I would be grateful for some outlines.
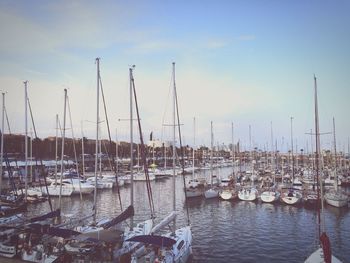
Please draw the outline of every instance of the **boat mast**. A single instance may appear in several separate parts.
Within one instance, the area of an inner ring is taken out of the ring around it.
[[[177,210],[176,209],[175,190],[175,176],[176,176],[175,172],[175,168],[176,148],[175,141],[176,131],[176,106],[176,93],[175,74],[175,62],[172,63],[173,69],[173,155],[172,157],[173,167],[173,211]],[[174,217],[173,228],[173,234],[175,234],[176,224],[176,220]]]
[[[274,160],[275,162],[274,153],[273,137],[273,130],[272,121],[270,122],[271,132],[271,172],[273,172],[273,182],[275,185],[275,171],[273,171],[275,166]]]
[[[231,122],[231,126],[232,142],[232,176],[235,176],[235,156],[234,141],[234,129],[233,122]]]
[[[335,119],[333,116],[333,129],[334,145],[334,166],[335,164],[334,170],[335,174],[334,175],[334,187],[337,192],[338,188],[338,184],[337,167],[337,157],[336,142],[335,125]]]
[[[116,133],[116,150],[115,148],[116,152],[116,173],[118,176],[118,141],[117,128],[115,129]],[[116,183],[118,183],[117,181]]]
[[[135,66],[129,68],[130,82],[130,178],[131,182],[130,197],[131,206],[135,205],[134,204],[134,196],[133,191],[134,193],[133,184],[134,175],[133,168],[133,121],[133,70]],[[134,220],[132,215],[130,223],[130,228],[132,231],[133,227],[133,224]]]
[[[251,125],[249,125],[249,143],[250,153],[250,157],[251,173],[251,179],[250,177],[251,182],[251,186],[253,186],[254,183],[252,179],[253,178],[254,170],[253,156],[252,147],[252,142],[251,129]]]
[[[95,169],[94,173],[95,179],[94,198],[93,211],[94,211],[93,218],[93,222],[96,222],[96,214],[97,206],[96,208],[97,194],[97,182],[98,162],[98,157],[99,143],[98,145],[99,139],[99,95],[100,71],[99,66],[100,58],[96,58],[97,70],[97,97],[96,116],[96,131],[95,150]]]
[[[192,179],[194,179],[195,169],[195,146],[196,142],[195,137],[195,116],[193,119],[193,131],[194,139],[193,144],[192,159],[193,163],[192,164]]]
[[[57,175],[58,167],[57,163],[58,151],[58,114],[56,114],[56,130],[55,147],[55,185],[57,185]]]
[[[210,159],[210,168],[211,184],[212,189],[213,187],[213,124],[211,120],[211,144]]]
[[[64,169],[64,154],[65,136],[66,118],[66,105],[67,93],[67,89],[64,89],[64,108],[63,123],[62,140],[61,157],[61,168],[60,181],[60,185],[59,202],[59,209],[61,209],[61,204],[62,186],[62,180]]]
[[[1,142],[0,165],[0,193],[1,195],[2,183],[3,165],[3,161],[4,145],[4,123],[5,105],[5,94],[6,93],[2,92],[2,115],[1,138]]]
[[[85,179],[85,163],[84,148],[84,140],[83,125],[83,121],[81,121],[81,127],[82,143],[82,175]]]
[[[294,182],[294,156],[293,141],[293,117],[290,117],[291,125],[291,154],[292,170],[292,185]]]
[[[28,105],[27,107],[28,102],[27,85],[28,81],[26,81],[24,82],[25,88],[25,200],[27,203],[27,197],[28,179],[28,141],[28,124],[27,115],[27,111]]]
[[[320,142],[319,121],[318,110],[317,89],[317,81],[315,75],[314,77],[314,87],[315,107],[315,123],[316,143],[316,170],[317,186],[318,184],[317,191],[317,200],[320,200],[321,205],[321,209],[319,209],[319,201],[318,204],[318,229],[319,237],[321,234],[321,230],[323,230],[325,226],[321,225],[321,212],[323,215],[323,196],[322,177],[319,175],[320,171]]]

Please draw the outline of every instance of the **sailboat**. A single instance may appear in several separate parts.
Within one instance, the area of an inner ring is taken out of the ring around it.
[[[221,191],[219,193],[220,198],[223,200],[232,200],[237,198],[238,196],[238,194],[235,187],[234,186],[234,181],[235,183],[234,177],[237,178],[235,171],[235,155],[234,144],[233,127],[233,123],[231,123],[232,139],[232,176],[230,176],[227,178],[223,179],[222,177],[220,186],[222,187]]]
[[[332,256],[330,241],[327,235],[324,231],[323,212],[324,207],[323,204],[323,194],[322,179],[320,175],[320,141],[319,122],[318,111],[317,90],[317,86],[316,77],[314,77],[315,87],[315,117],[316,139],[316,163],[317,193],[318,199],[321,200],[321,210],[319,206],[319,202],[317,202],[318,216],[318,230],[319,246],[305,261],[305,263],[332,263],[330,262],[337,263],[342,262],[333,255]]]
[[[335,125],[335,121],[333,117],[333,126],[334,146],[334,154],[335,158],[334,163],[335,161],[334,170],[334,189],[329,190],[324,196],[326,203],[332,206],[337,207],[343,207],[348,205],[348,197],[344,192],[340,190],[338,185],[337,164],[337,155],[336,146]]]
[[[285,203],[289,205],[294,205],[299,203],[302,199],[302,194],[297,190],[293,189],[293,186],[286,191],[281,194],[281,200]],[[293,185],[295,181],[294,182],[295,177],[294,170],[294,165],[293,146],[293,117],[291,117],[291,148],[292,168],[292,185]]]
[[[219,191],[216,185],[214,184],[213,179],[213,124],[211,120],[211,144],[210,161],[210,188],[204,192],[205,198],[209,199],[210,198],[215,198],[219,196]]]
[[[150,235],[153,225],[153,218],[141,222],[134,226],[134,219],[132,215],[129,227],[126,228],[124,232],[123,243],[120,249],[115,253],[115,257],[120,259],[122,261],[123,257],[128,254],[134,253],[137,248],[138,248],[140,243],[132,241],[132,239],[138,236]],[[134,206],[134,158],[134,149],[133,134],[134,136],[133,127],[133,98],[134,96],[136,101],[135,89],[135,85],[134,81],[133,72],[134,66],[129,68],[130,88],[130,178],[131,182],[130,193],[130,198],[131,206]],[[142,142],[143,144],[142,132],[139,133]],[[135,100],[137,112],[138,112],[137,100],[136,102]],[[147,166],[147,162],[144,162],[145,167]],[[149,169],[144,169],[145,173]],[[140,121],[139,116],[138,116],[138,122]],[[139,127],[140,129],[140,122]]]
[[[280,193],[276,188],[276,178],[275,173],[274,171],[276,170],[274,166],[274,158],[272,152],[273,154],[273,140],[272,121],[271,123],[271,171],[273,171],[273,185],[271,188],[269,185],[268,189],[267,189],[261,193],[260,197],[262,202],[270,203],[278,201],[280,197]]]
[[[199,197],[203,195],[204,187],[204,183],[194,176],[195,172],[195,127],[195,118],[193,119],[194,131],[194,143],[192,151],[192,177],[188,182],[186,185],[185,189],[186,193],[186,197],[189,198],[195,197]]]
[[[173,162],[173,211],[163,221],[167,222],[169,219],[173,219],[173,224],[171,228],[171,231],[163,235],[143,235],[135,236],[127,241],[140,242],[150,245],[151,250],[136,251],[132,256],[131,262],[135,263],[138,262],[152,262],[175,263],[186,263],[192,253],[192,236],[191,227],[188,225],[182,228],[176,229],[176,198],[175,194],[176,162],[175,132],[177,124],[176,123],[177,101],[175,78],[175,63],[173,63],[173,136],[173,154],[172,158]],[[162,224],[160,225],[166,225],[166,223]],[[180,138],[181,143],[181,135]]]
[[[252,171],[251,172],[251,177],[250,182],[251,180],[251,186],[246,187],[242,187],[238,192],[238,198],[243,201],[254,201],[257,199],[258,193],[257,189],[254,186],[254,181],[252,177],[254,174],[254,167],[253,158],[251,157],[251,166]],[[251,127],[249,124],[249,129],[250,147],[250,156],[252,151],[251,142]]]

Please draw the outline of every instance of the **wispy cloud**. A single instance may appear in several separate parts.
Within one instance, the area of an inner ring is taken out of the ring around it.
[[[207,47],[205,48],[212,49],[217,49],[225,47],[229,45],[229,42],[228,41],[220,40],[213,40],[215,39],[208,41],[205,46]]]
[[[254,35],[241,35],[237,37],[237,40],[240,41],[252,41],[256,39],[256,36]]]

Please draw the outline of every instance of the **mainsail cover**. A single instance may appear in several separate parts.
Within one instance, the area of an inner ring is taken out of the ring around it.
[[[49,218],[58,217],[60,216],[60,209],[56,209],[58,210],[53,211],[41,216],[35,217],[30,219],[29,222],[33,223],[36,222],[45,220]]]
[[[332,259],[331,245],[328,236],[326,235],[327,234],[323,232],[320,237],[320,239],[322,246],[324,257],[324,262],[327,263],[331,263]]]
[[[47,224],[43,225],[39,223],[33,223],[29,225],[28,226],[32,233],[41,234],[47,234],[52,236],[56,236],[64,238],[68,238],[72,236],[78,235],[81,233],[73,230],[56,227],[53,227]]]
[[[101,228],[102,227],[105,229],[107,229],[125,220],[134,215],[134,210],[133,206],[129,206],[127,209],[118,216],[103,224],[101,224]]]
[[[138,235],[126,240],[126,241],[141,242],[146,244],[150,244],[155,245],[161,247],[172,247],[176,242],[176,240],[164,236],[150,235]]]

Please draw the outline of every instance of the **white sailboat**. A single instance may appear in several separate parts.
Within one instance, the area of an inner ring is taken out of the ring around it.
[[[153,225],[153,220],[149,219],[139,223],[134,227],[134,219],[132,215],[129,227],[125,227],[124,234],[123,243],[120,249],[115,253],[115,257],[120,259],[126,254],[131,253],[135,253],[135,248],[136,250],[140,243],[129,240],[138,236],[149,235],[151,232]],[[135,180],[134,173],[134,168],[133,163],[134,163],[133,130],[133,98],[134,94],[133,89],[134,85],[133,70],[134,67],[130,68],[129,67],[130,89],[130,179],[131,183],[130,192],[130,198],[131,206],[134,207],[134,178]]]
[[[281,200],[285,203],[289,205],[293,205],[297,204],[302,201],[302,196],[301,192],[292,188],[291,188],[286,191],[282,192],[281,196]],[[291,148],[292,168],[292,185],[294,182],[294,175],[295,177],[294,170],[294,164],[293,145],[293,117],[291,117]]]
[[[238,198],[243,201],[254,201],[256,200],[258,196],[258,192],[256,188],[254,186],[254,182],[252,178],[251,179],[251,186],[246,187],[242,187],[238,192]],[[250,147],[250,156],[252,151],[251,142],[251,127],[249,124],[249,129]],[[254,173],[254,164],[252,158],[251,159],[251,168],[252,170],[251,175],[255,174]]]
[[[232,200],[237,198],[238,194],[236,189],[234,185],[235,179],[233,178],[237,178],[237,176],[235,172],[235,155],[234,142],[233,123],[231,123],[232,143],[232,175],[227,178],[222,178],[221,181],[221,185],[220,183],[221,190],[219,193],[220,198],[223,200]]]
[[[316,137],[316,167],[317,189],[317,195],[319,200],[321,200],[321,209],[317,205],[318,211],[318,230],[319,246],[305,261],[305,263],[340,263],[342,262],[333,255],[331,250],[330,241],[328,237],[324,231],[323,212],[324,208],[323,203],[323,193],[322,180],[319,174],[320,170],[320,139],[318,110],[317,93],[317,88],[316,77],[314,77],[315,85],[315,115]]]
[[[275,172],[273,172],[273,187],[270,187],[261,193],[260,198],[262,202],[270,203],[278,201],[280,197],[280,193],[276,188],[275,190],[276,183]],[[274,152],[273,147],[273,138],[272,121],[271,123],[271,171],[275,171],[277,169],[275,169],[273,153]]]
[[[172,231],[169,232],[163,235],[152,235],[138,236],[130,240],[136,242],[142,242],[150,245],[151,251],[143,248],[135,252],[132,256],[131,262],[135,263],[138,262],[151,262],[174,263],[186,263],[192,253],[192,233],[189,225],[178,229],[176,229],[176,224],[175,217],[176,211],[175,186],[176,170],[175,166],[176,152],[175,142],[176,114],[177,104],[175,78],[175,63],[173,63],[173,82],[174,80],[173,92],[173,156],[173,211],[168,217],[173,220]],[[158,253],[155,252],[156,249]]]
[[[211,143],[210,162],[210,182],[209,189],[207,189],[204,193],[206,199],[215,198],[219,196],[219,188],[218,190],[217,185],[214,184],[213,179],[213,124],[211,120]]]
[[[329,190],[324,196],[326,203],[332,206],[337,207],[343,207],[348,205],[348,196],[344,192],[340,190],[338,185],[337,164],[337,155],[336,146],[335,125],[335,121],[333,117],[333,125],[334,145],[334,164],[334,189]]]
[[[195,142],[196,144],[195,137],[195,118],[193,119],[194,135],[194,143],[192,151],[192,177],[187,183],[185,189],[186,193],[186,197],[189,198],[195,197],[199,197],[203,195],[204,187],[205,187],[204,183],[196,178],[195,177]]]

